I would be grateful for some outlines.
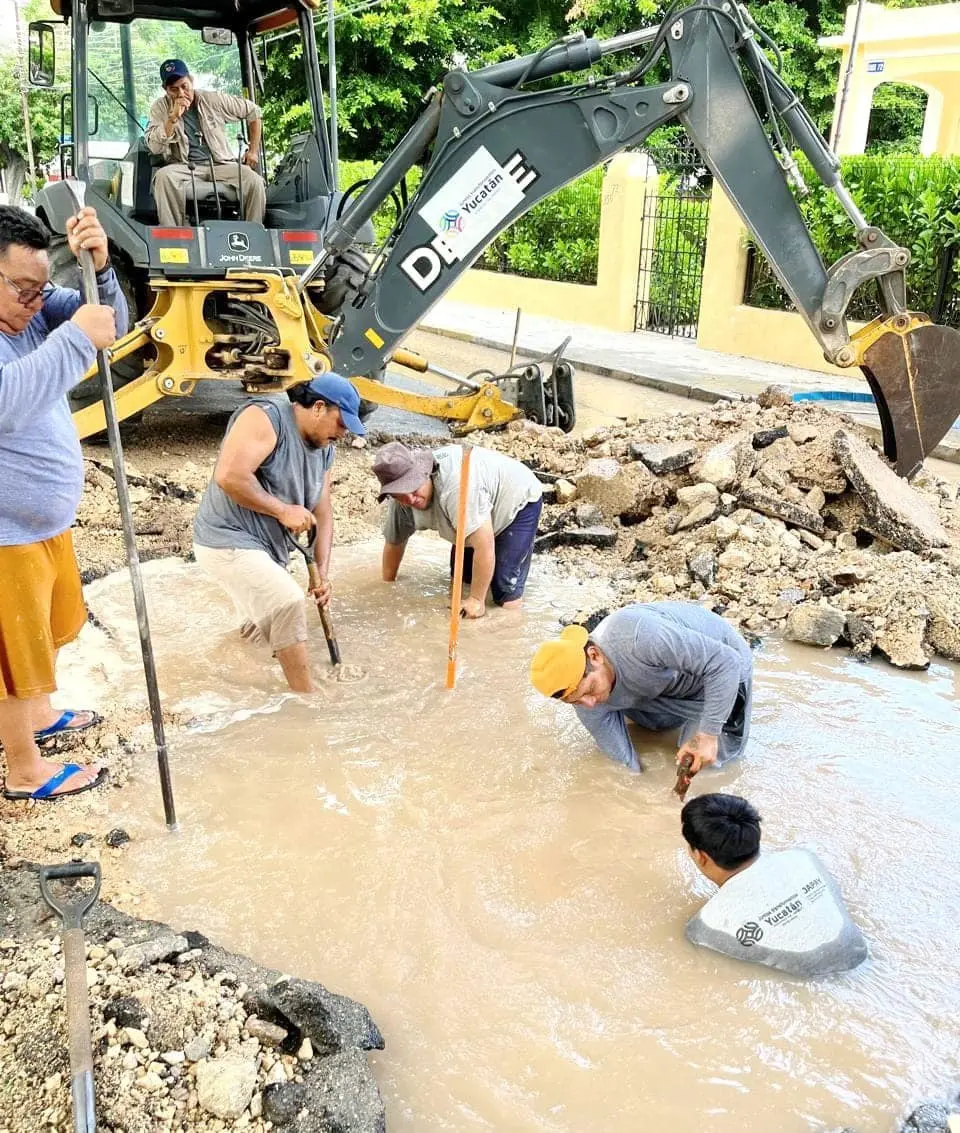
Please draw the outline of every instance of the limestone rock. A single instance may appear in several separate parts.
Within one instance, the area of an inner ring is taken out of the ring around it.
[[[654,505],[663,499],[666,491],[656,478],[640,463],[622,466],[614,458],[595,458],[587,461],[582,470],[575,478],[578,497],[597,505],[608,522],[624,513],[634,516],[647,516]]]
[[[715,517],[717,510],[716,503],[705,500],[690,510],[679,522],[676,530],[687,530],[708,523]]]
[[[575,484],[565,478],[561,478],[556,481],[555,485],[556,499],[558,503],[565,504],[570,502],[577,497],[577,489]]]
[[[893,617],[875,637],[875,646],[895,667],[916,670],[926,669],[929,665],[929,656],[924,647],[926,631],[926,619],[915,617]]]
[[[252,1037],[257,1039],[265,1045],[279,1046],[288,1038],[288,1030],[259,1018],[255,1015],[251,1015],[247,1019],[244,1026],[246,1033]]]
[[[815,486],[806,495],[804,502],[807,507],[811,510],[818,513],[822,510],[826,502],[826,497],[821,487]]]
[[[697,446],[689,442],[659,443],[631,443],[629,451],[633,459],[641,461],[655,474],[659,475],[689,467],[697,459]]]
[[[787,431],[790,438],[796,445],[803,445],[816,439],[819,435],[819,431],[816,427],[800,422],[791,422],[787,427]]]
[[[737,543],[730,546],[719,556],[718,562],[721,567],[734,570],[745,570],[753,563],[754,555],[750,548],[742,544]]]
[[[802,643],[820,646],[832,646],[843,633],[845,625],[845,616],[843,612],[825,603],[817,604],[810,602],[803,602],[794,607],[787,619],[785,632],[788,639]]]
[[[868,513],[871,530],[886,542],[897,548],[919,552],[950,545],[950,539],[930,506],[906,481],[896,475],[861,438],[845,430],[838,430],[833,441],[836,457],[850,482],[862,500]]]
[[[185,937],[171,933],[163,933],[153,938],[126,948],[118,955],[118,965],[123,972],[131,972],[146,966],[168,959],[188,950],[189,945]]]
[[[676,493],[678,504],[689,512],[704,503],[710,503],[715,509],[719,501],[720,493],[716,486],[710,483],[701,483],[678,489]]]
[[[199,1062],[204,1059],[209,1055],[211,1048],[211,1043],[209,1039],[198,1036],[185,1044],[184,1048],[184,1052],[186,1059],[192,1062]]]
[[[717,560],[714,554],[709,550],[701,549],[688,560],[688,568],[690,575],[707,589],[712,586],[716,576]]]
[[[792,394],[786,386],[774,384],[765,388],[758,397],[758,404],[763,408],[768,409],[788,406],[792,404]]]
[[[721,516],[714,522],[714,530],[717,541],[722,543],[726,543],[733,539],[736,535],[738,530],[738,524],[728,516]]]
[[[705,459],[698,468],[696,474],[700,481],[714,485],[719,488],[726,489],[732,486],[736,479],[736,464],[732,457],[716,455]]]
[[[939,655],[951,660],[960,661],[960,597],[957,593],[949,594],[938,588],[930,593],[926,599],[930,614],[927,630],[927,640],[932,649]]]
[[[820,515],[801,504],[794,503],[784,499],[776,494],[758,487],[745,487],[740,494],[739,501],[742,506],[801,528],[822,536],[825,529],[824,521]]]
[[[739,433],[713,446],[692,469],[692,476],[699,482],[712,483],[721,491],[726,491],[749,476],[753,470],[756,454],[752,445],[752,437],[747,434]]]
[[[246,1110],[252,1098],[257,1078],[257,1068],[255,1060],[229,1054],[218,1058],[198,1062],[196,1070],[196,1081],[199,1104],[206,1112],[223,1119],[236,1119]]]
[[[604,517],[602,511],[596,504],[589,502],[582,502],[575,508],[575,523],[582,528],[602,525]]]
[[[800,540],[809,547],[814,550],[822,549],[825,544],[823,539],[811,532],[800,528],[799,535]]]

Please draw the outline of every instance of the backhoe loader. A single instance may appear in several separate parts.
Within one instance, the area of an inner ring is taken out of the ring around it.
[[[911,476],[944,436],[960,412],[960,386],[955,379],[960,334],[906,308],[906,278],[910,255],[867,221],[841,181],[838,161],[761,46],[764,36],[745,6],[728,0],[675,0],[659,25],[603,40],[572,33],[534,53],[474,70],[452,69],[426,95],[422,112],[373,178],[347,200],[332,191],[312,14],[318,0],[210,0],[197,4],[104,0],[54,0],[72,24],[74,173],[88,180],[86,74],[79,74],[89,20],[175,19],[197,29],[226,29],[239,43],[244,84],[254,90],[256,36],[296,19],[301,33],[314,121],[313,134],[295,141],[271,180],[265,229],[232,220],[206,219],[174,233],[156,229],[143,212],[118,202],[116,185],[91,185],[88,200],[118,216],[135,235],[107,230],[119,253],[145,274],[154,305],[112,352],[117,364],[135,359],[142,373],[117,393],[118,412],[127,417],[164,395],[183,396],[205,377],[237,380],[249,391],[279,390],[329,368],[352,378],[363,398],[456,420],[465,428],[495,426],[525,410],[547,424],[572,425],[573,395],[570,368],[528,384],[518,372],[451,396],[418,398],[377,381],[390,359],[421,367],[425,364],[402,350],[403,339],[501,231],[550,193],[668,123],[682,124],[831,363],[863,371],[880,412],[885,452],[902,476]],[[851,221],[851,252],[826,267],[795,199],[806,191],[792,148],[800,148]],[[851,336],[845,315],[855,290],[869,282],[878,289],[883,315]],[[373,215],[393,195],[401,200],[395,225],[372,258],[361,254]],[[37,207],[54,230],[62,233],[69,209],[52,189]],[[233,232],[246,237],[258,251],[234,268],[228,253]],[[77,415],[81,435],[102,427],[102,413],[96,404]],[[424,171],[415,193],[405,194],[405,177],[416,164]],[[644,81],[662,60],[667,64],[667,81]]]

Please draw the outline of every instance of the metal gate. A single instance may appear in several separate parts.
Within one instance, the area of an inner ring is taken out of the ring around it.
[[[646,194],[642,228],[634,329],[654,331],[676,337],[695,338],[697,333],[712,179],[693,145],[681,144],[648,151],[659,173],[658,189]]]

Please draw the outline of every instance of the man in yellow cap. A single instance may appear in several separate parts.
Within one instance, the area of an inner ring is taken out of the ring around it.
[[[530,673],[533,686],[542,694],[574,705],[578,717],[606,755],[634,770],[643,770],[626,728],[627,719],[650,731],[681,730],[677,763],[689,755],[693,774],[707,764],[721,764],[743,752],[749,733],[753,669],[751,651],[742,637],[723,619],[695,603],[665,602],[631,605],[606,617],[590,635],[582,626],[568,626],[557,639],[542,644],[534,655]]]

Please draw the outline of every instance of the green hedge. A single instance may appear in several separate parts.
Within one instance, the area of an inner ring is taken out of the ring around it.
[[[910,249],[912,260],[907,272],[908,304],[912,309],[930,312],[935,302],[943,247],[960,243],[960,158],[898,156],[849,156],[841,159],[842,178],[869,223],[877,226],[891,239]],[[800,204],[816,246],[828,265],[855,249],[854,229],[835,197],[818,182],[809,166],[801,162],[805,179],[812,188],[810,196]],[[760,253],[755,253],[753,282],[746,299],[751,305],[779,309],[790,309],[790,303]],[[872,288],[860,288],[849,311],[853,317],[872,318],[879,310]]]
[[[481,257],[476,266],[502,272],[550,280],[594,284],[597,279],[600,216],[604,169],[599,167],[562,188],[535,206],[495,240]]]

